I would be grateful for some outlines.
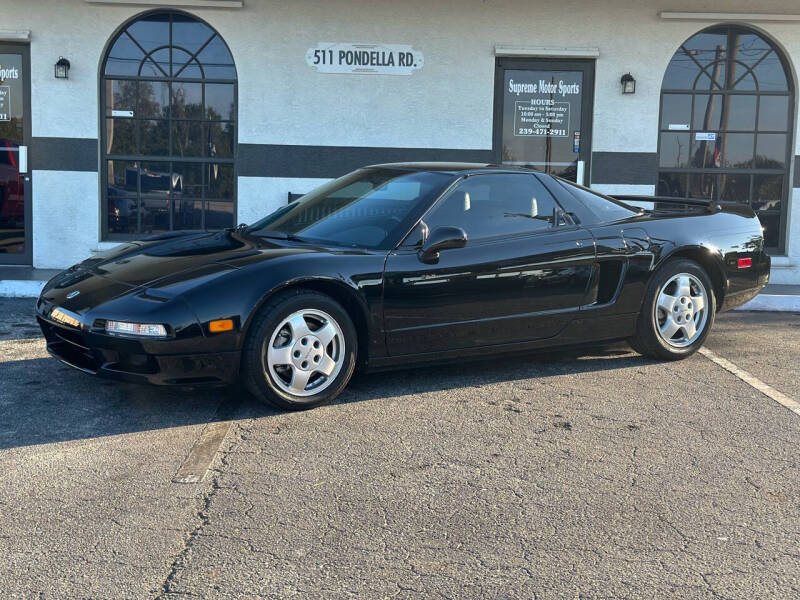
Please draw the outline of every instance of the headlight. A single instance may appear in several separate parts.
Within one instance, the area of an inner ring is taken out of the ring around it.
[[[81,328],[81,322],[76,318],[72,316],[65,311],[59,308],[54,308],[51,313],[50,316],[52,319],[61,323],[77,328]]]
[[[106,322],[106,332],[113,334],[118,334],[147,337],[167,337],[167,332],[165,326],[161,324],[145,324],[114,321],[110,320]]]

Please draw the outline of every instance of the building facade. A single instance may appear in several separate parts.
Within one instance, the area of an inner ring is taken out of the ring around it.
[[[375,1],[180,0],[161,4],[148,0],[6,0],[0,29],[0,263],[58,269],[126,240],[169,230],[216,229],[253,221],[286,203],[288,194],[299,194],[364,164],[411,160],[521,163],[571,178],[604,193],[681,196],[747,203],[759,213],[773,255],[773,283],[800,283],[800,175],[795,175],[798,151],[796,66],[800,61],[800,9],[790,0],[763,0],[756,14],[745,0],[626,0],[541,2],[517,0]]]

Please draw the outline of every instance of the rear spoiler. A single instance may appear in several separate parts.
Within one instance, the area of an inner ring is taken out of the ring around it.
[[[705,207],[710,212],[717,212],[723,209],[720,204],[706,199],[690,198],[683,198],[667,196],[620,195],[611,195],[612,198],[624,202],[648,202],[656,204],[668,204],[684,206],[694,206]]]

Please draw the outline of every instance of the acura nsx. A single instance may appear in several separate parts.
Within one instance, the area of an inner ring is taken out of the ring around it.
[[[324,185],[254,223],[220,231],[174,231],[123,244],[61,272],[45,285],[35,309],[51,355],[84,372],[135,382],[188,386],[242,383],[257,398],[287,409],[308,408],[333,399],[345,388],[355,369],[368,370],[624,339],[638,352],[664,360],[685,358],[702,346],[718,312],[740,305],[756,295],[768,281],[770,265],[760,223],[749,207],[680,198],[613,198],[556,177],[523,168],[475,164],[407,163],[365,167]]]

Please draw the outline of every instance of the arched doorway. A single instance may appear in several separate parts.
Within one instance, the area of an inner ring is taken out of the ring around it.
[[[791,155],[794,100],[794,89],[785,57],[774,45],[758,32],[736,25],[711,27],[696,34],[683,43],[669,63],[662,81],[659,138],[659,166],[657,194],[750,204],[757,213],[765,229],[766,246],[774,251],[783,251],[785,235],[785,217],[790,188],[788,175]]]
[[[115,35],[103,60],[101,74],[102,183],[103,231],[105,239],[127,239],[141,234],[190,229],[218,229],[234,225],[236,187],[235,182],[237,79],[235,65],[228,47],[216,31],[194,16],[179,11],[154,11],[138,16],[129,22]]]

